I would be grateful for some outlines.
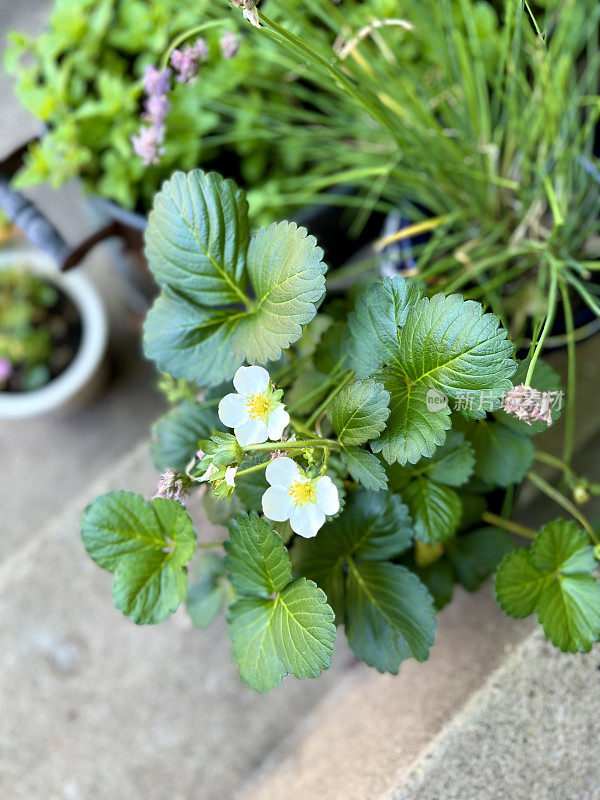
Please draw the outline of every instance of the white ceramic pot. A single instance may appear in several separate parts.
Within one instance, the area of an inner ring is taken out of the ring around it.
[[[40,251],[25,249],[0,250],[0,271],[15,266],[26,268],[52,282],[72,300],[80,315],[82,326],[82,335],[80,344],[74,359],[61,374],[40,389],[22,393],[0,392],[0,419],[15,419],[35,416],[81,405],[83,400],[89,396],[101,373],[107,344],[108,328],[106,313],[97,291],[85,275],[79,271],[59,272],[53,260]]]

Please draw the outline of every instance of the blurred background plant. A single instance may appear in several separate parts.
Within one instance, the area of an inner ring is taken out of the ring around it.
[[[16,267],[0,270],[0,391],[26,392],[40,388],[63,371],[73,358],[79,342],[81,331],[79,316],[72,302],[48,281],[27,270]]]
[[[330,0],[306,0],[304,15],[293,6],[286,7],[284,24],[270,18],[266,3],[259,13],[261,28],[251,35],[273,40],[305,67],[304,75],[316,81],[320,94],[327,79],[332,95],[340,94],[369,114],[373,122],[360,130],[366,135],[348,141],[344,118],[337,118],[338,161],[321,162],[295,182],[307,194],[344,181],[357,187],[361,205],[355,225],[361,225],[375,207],[392,206],[403,220],[397,229],[377,243],[375,251],[412,238],[410,273],[434,291],[456,292],[480,301],[497,314],[519,347],[533,355],[525,382],[528,386],[540,352],[549,345],[567,345],[569,355],[568,398],[575,399],[575,342],[598,329],[600,287],[594,277],[600,267],[599,219],[600,195],[597,144],[600,6],[592,0],[553,0],[532,4],[518,0],[433,0],[365,3],[352,21],[346,12],[347,4],[331,5]],[[309,21],[313,16],[330,25],[335,38],[334,49],[326,48]],[[574,406],[570,400],[564,446],[567,462],[573,448]],[[347,269],[352,274],[375,269],[375,257]],[[403,272],[407,265],[400,252],[396,269]],[[331,280],[343,284],[343,270]]]
[[[312,199],[295,187],[286,194],[284,186],[288,175],[302,175],[315,160],[328,160],[336,154],[340,120],[344,120],[346,138],[357,138],[365,115],[342,96],[320,95],[312,91],[298,72],[295,61],[264,37],[247,46],[247,26],[235,10],[204,0],[194,4],[178,0],[57,0],[46,30],[35,39],[12,32],[5,59],[6,69],[17,76],[16,92],[24,106],[45,123],[46,131],[40,141],[30,146],[25,165],[14,182],[18,189],[45,181],[56,187],[80,175],[89,191],[145,214],[162,181],[175,169],[189,169],[198,165],[219,170],[247,185],[253,217],[270,210],[307,205]],[[138,133],[144,113],[144,74],[147,67],[159,67],[179,34],[200,22],[206,47],[196,80],[172,82],[162,158],[149,167],[132,151],[132,137]],[[331,47],[333,32],[320,12],[309,21]],[[275,19],[282,15],[277,3],[270,3]],[[290,1],[299,14],[302,4],[297,0]]]

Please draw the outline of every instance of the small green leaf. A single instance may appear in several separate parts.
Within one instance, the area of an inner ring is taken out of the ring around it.
[[[199,448],[199,441],[209,436],[215,428],[221,427],[216,411],[212,408],[204,408],[198,403],[190,401],[184,401],[159,419],[154,425],[152,431],[153,437],[151,448],[153,462],[158,470],[163,471],[170,468],[183,473],[187,465]]]
[[[446,554],[456,573],[458,580],[464,588],[471,592],[476,591],[486,577],[494,571],[506,554],[514,551],[515,545],[511,536],[505,531],[492,527],[483,527],[458,536],[446,543]]]
[[[414,571],[417,576],[425,586],[431,595],[433,599],[435,607],[438,611],[451,601],[456,580],[455,574],[451,565],[445,559],[441,559],[425,567],[414,567]]]
[[[284,675],[291,674],[298,678],[315,677],[330,666],[336,632],[332,608],[327,605],[325,594],[311,581],[301,577],[288,585],[274,598],[244,597],[236,601],[230,608],[228,614],[229,632],[232,643],[232,657],[238,667],[241,680],[253,689],[265,692],[280,684]]]
[[[416,469],[427,474],[430,479],[438,483],[453,487],[460,487],[468,481],[473,472],[475,461],[474,451],[470,443],[465,440],[464,434],[454,431],[449,431],[445,443],[435,451],[434,455],[428,459],[423,459],[416,465]]]
[[[401,565],[386,563],[355,562],[350,560],[346,609],[346,633],[350,646],[358,657],[381,672],[397,673],[401,662],[411,657],[423,662],[428,658],[429,648],[433,643],[436,624],[433,602],[427,590],[415,575]]]
[[[176,609],[184,598],[187,586],[187,565],[195,550],[196,537],[190,517],[182,506],[173,500],[156,499],[148,503],[141,496],[120,491],[107,494],[94,501],[85,511],[82,523],[82,538],[89,554],[98,565],[114,573],[113,594],[116,607],[139,624],[153,624],[161,621]]]
[[[230,540],[225,543],[227,555],[225,563],[229,573],[230,582],[239,593],[259,597],[267,597],[282,590],[291,580],[292,572],[288,554],[281,538],[272,528],[268,521],[260,518],[255,514],[238,513],[229,525]]]
[[[415,538],[425,543],[446,542],[454,535],[459,525],[461,514],[461,504],[459,496],[453,489],[437,484],[433,481],[423,477],[418,477],[403,490],[402,495],[407,504],[414,522]]]
[[[214,432],[209,440],[201,440],[200,445],[205,455],[198,467],[200,474],[208,467],[209,463],[213,463],[217,467],[221,468],[241,462],[243,458],[243,451],[239,445],[234,435],[221,431]]]
[[[349,446],[361,445],[372,439],[376,439],[385,427],[385,423],[390,413],[388,408],[389,396],[382,384],[371,379],[360,379],[354,381],[343,388],[329,406],[328,413],[334,430],[342,444]]]
[[[343,461],[346,468],[354,480],[363,485],[365,489],[375,491],[387,489],[387,478],[385,470],[383,466],[377,457],[371,453],[359,447],[348,447],[342,446],[341,452]]]
[[[475,454],[475,476],[490,484],[506,487],[512,483],[520,483],[523,479],[531,466],[534,456],[534,446],[529,438],[495,422],[480,421],[474,427],[470,438]]]
[[[543,527],[529,550],[519,549],[506,556],[498,568],[495,587],[499,605],[510,615],[518,618],[527,616],[535,611],[546,635],[555,646],[565,652],[589,651],[593,643],[600,638],[600,585],[592,573],[596,566],[589,538],[573,521],[557,520]]]

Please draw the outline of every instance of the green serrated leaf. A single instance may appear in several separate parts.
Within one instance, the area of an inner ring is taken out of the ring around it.
[[[302,328],[316,316],[316,304],[324,295],[326,265],[322,262],[323,250],[317,246],[316,239],[292,222],[272,223],[268,228],[259,230],[252,238],[248,252],[248,274],[256,296],[256,306],[250,313],[241,318],[232,340],[232,346],[239,356],[252,363],[278,359],[282,351],[302,336]]]
[[[354,342],[354,367],[359,375],[370,375],[383,382],[390,395],[390,415],[385,432],[373,444],[373,450],[382,453],[386,462],[415,463],[422,457],[431,457],[436,447],[443,444],[449,427],[449,403],[441,404],[433,402],[437,398],[461,399],[476,393],[495,398],[489,405],[499,406],[501,393],[511,388],[510,376],[514,371],[513,348],[495,315],[483,313],[482,305],[456,295],[417,299],[401,277],[376,283],[363,294],[349,320]],[[474,406],[468,413],[481,417],[485,416],[485,409]]]
[[[417,465],[417,470],[426,474],[429,478],[437,483],[453,487],[460,487],[468,481],[473,472],[475,461],[474,451],[470,443],[465,440],[464,434],[454,431],[449,431],[445,443],[435,451],[434,455],[428,459],[422,459]]]
[[[145,236],[146,255],[150,269],[160,286],[168,286],[171,291],[203,306],[221,306],[247,300],[242,287],[249,239],[248,206],[244,192],[236,187],[234,182],[217,174],[195,170],[189,173],[176,172],[156,196]]]
[[[514,431],[496,422],[481,421],[475,425],[470,436],[475,455],[475,476],[490,484],[506,487],[512,483],[520,483],[527,473],[533,461],[534,455],[534,445],[528,437]]]
[[[161,621],[177,608],[185,595],[187,584],[187,565],[195,550],[196,538],[191,519],[183,507],[173,500],[159,499],[147,502],[139,495],[120,491],[107,494],[94,501],[86,510],[83,517],[81,534],[87,552],[98,565],[114,573],[113,594],[116,607],[139,624],[153,624]]]
[[[412,540],[412,530],[410,518],[406,507],[397,496],[358,489],[340,516],[330,522],[314,539],[296,541],[291,554],[295,572],[315,580],[324,591],[335,612],[338,624],[344,617],[344,561],[349,555],[360,560],[384,560],[395,557],[409,548]]]
[[[387,476],[384,467],[376,456],[369,452],[359,447],[350,447],[342,446],[341,454],[345,466],[353,479],[361,484],[368,490],[377,491],[386,489],[387,485]]]
[[[371,444],[373,451],[381,454],[388,464],[396,462],[402,465],[417,463],[423,456],[428,457],[433,455],[437,447],[444,443],[447,431],[451,427],[450,408],[446,405],[433,412],[429,409],[427,401],[428,389],[423,386],[410,386],[400,381],[396,373],[378,375],[390,395],[390,413],[385,430],[381,436]]]
[[[259,597],[267,597],[282,590],[291,581],[292,571],[288,554],[281,538],[272,528],[268,521],[260,518],[255,514],[238,513],[229,525],[230,539],[224,544],[227,553],[225,564],[229,574],[230,582],[239,593]]]
[[[424,477],[418,477],[403,490],[402,496],[407,504],[413,519],[415,538],[425,543],[446,542],[455,534],[459,524],[461,515],[461,504],[459,496],[453,489],[440,485]]]
[[[416,575],[400,565],[388,563],[354,562],[351,558],[346,603],[346,633],[350,646],[358,657],[381,672],[397,673],[401,662],[411,657],[423,662],[429,657],[429,647],[433,644],[436,625],[434,604],[428,592]]]
[[[360,377],[369,377],[386,365],[390,365],[396,362],[399,345],[399,329],[404,326],[409,309],[417,303],[421,296],[421,291],[416,284],[408,281],[399,276],[377,282],[367,289],[358,299],[355,311],[350,315],[349,324],[353,339],[351,356],[353,368]]]
[[[363,444],[372,439],[376,439],[385,427],[385,423],[390,413],[388,408],[389,396],[382,384],[371,379],[357,379],[343,388],[331,403],[328,409],[328,414],[334,430],[342,444],[349,446],[355,446]]]
[[[245,597],[238,600],[229,608],[228,618],[233,660],[237,664],[241,680],[252,688],[264,693],[280,684],[284,675],[291,674],[298,678],[317,677],[323,669],[329,668],[336,633],[332,609],[327,605],[325,594],[311,581],[300,578],[287,585],[275,598]]]
[[[204,408],[198,403],[190,401],[184,401],[159,419],[154,425],[152,431],[153,438],[151,446],[151,451],[154,464],[158,470],[163,471],[170,468],[183,473],[192,456],[198,451],[200,440],[204,439],[209,436],[214,429],[222,427],[215,409],[211,408]]]
[[[495,589],[499,604],[509,615],[520,618],[527,616],[535,611],[546,635],[554,645],[565,652],[589,651],[593,643],[600,638],[600,585],[592,572],[596,565],[589,537],[573,521],[557,520],[543,527],[529,550],[519,549],[505,557],[497,571]]]

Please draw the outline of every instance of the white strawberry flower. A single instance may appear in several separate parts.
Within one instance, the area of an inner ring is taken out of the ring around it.
[[[232,381],[237,392],[228,394],[219,402],[218,415],[225,426],[233,428],[237,440],[241,447],[265,442],[269,439],[276,441],[280,440],[284,429],[289,424],[290,418],[283,403],[279,402],[280,393],[273,392],[268,371],[260,366],[239,367]]]
[[[279,523],[289,519],[292,531],[306,538],[314,537],[325,522],[326,515],[336,514],[340,507],[338,491],[332,480],[327,475],[311,479],[304,472],[290,457],[279,457],[269,463],[266,469],[266,478],[270,485],[262,499],[263,512],[268,519]]]

